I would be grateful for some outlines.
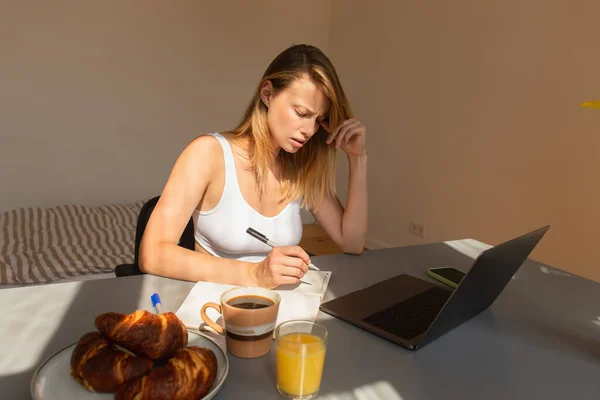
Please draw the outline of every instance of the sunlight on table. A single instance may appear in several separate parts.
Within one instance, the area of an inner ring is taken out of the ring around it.
[[[346,391],[338,393],[332,393],[324,394],[318,397],[319,400],[404,400],[402,397],[388,381],[380,381],[370,384],[361,386],[356,388],[351,391]]]
[[[463,239],[461,240],[445,241],[444,244],[448,246],[462,254],[474,260],[474,259],[478,257],[480,253],[492,247],[492,246],[473,239]]]

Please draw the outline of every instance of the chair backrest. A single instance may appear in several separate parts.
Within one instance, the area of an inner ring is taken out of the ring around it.
[[[140,274],[142,273],[139,269],[139,249],[142,237],[150,217],[160,197],[161,196],[156,196],[145,203],[140,210],[137,221],[135,237],[134,252],[134,268],[136,268]],[[195,246],[194,233],[194,227],[193,220],[191,217],[183,232],[178,245],[187,249],[194,250]]]

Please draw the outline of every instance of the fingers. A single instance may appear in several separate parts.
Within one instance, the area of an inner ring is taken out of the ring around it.
[[[347,120],[346,120],[334,131],[328,130],[329,134],[327,139],[327,143],[330,144],[334,139],[340,131],[342,129],[347,125],[353,122],[355,120],[352,118]]]
[[[354,121],[346,125],[339,130],[338,133],[335,138],[336,144],[336,148],[339,148],[342,144],[344,140],[348,135],[351,131],[356,133],[359,131],[361,124],[359,121],[354,120]]]
[[[265,272],[264,285],[268,287],[273,288],[283,284],[297,284],[304,275],[301,269],[295,267],[283,265],[278,263],[273,259],[272,262],[268,264]]]
[[[274,248],[269,256],[268,267],[272,282],[278,285],[286,283],[293,284],[298,283],[299,279],[303,277],[308,271],[308,264],[310,263],[310,259],[305,251],[298,246],[291,246],[287,247],[278,247]]]
[[[306,265],[310,264],[310,259],[308,255],[301,247],[297,246],[290,246],[286,247],[281,247],[281,250],[284,255],[289,256],[300,258]]]
[[[296,267],[290,266],[280,266],[277,271],[276,271],[279,275],[284,276],[292,277],[300,279],[304,276],[304,272],[300,269]]]
[[[343,140],[346,144],[350,142],[350,141],[353,137],[363,135],[364,131],[360,125],[352,128],[347,132]]]
[[[327,141],[328,144],[332,143],[335,139],[335,145],[337,149],[344,143],[348,143],[352,138],[356,136],[364,133],[364,127],[361,122],[353,118],[349,118],[351,119],[346,120],[339,126],[335,132],[329,131],[329,135]]]
[[[279,272],[283,275],[293,276],[301,278],[307,273],[308,269],[308,265],[304,263],[305,262],[298,258],[288,257],[276,260],[276,264],[279,268]]]
[[[281,254],[273,257],[269,263],[270,269],[279,273],[282,273],[286,275],[302,277],[308,270],[308,265],[305,261],[300,258]]]
[[[284,284],[297,284],[304,275],[302,271],[299,268],[282,265],[278,265],[273,268],[272,273],[272,282],[277,286]]]

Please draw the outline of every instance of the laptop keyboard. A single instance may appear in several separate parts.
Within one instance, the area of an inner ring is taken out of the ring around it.
[[[363,319],[363,321],[375,326],[383,330],[406,339],[410,340],[427,330],[434,319],[451,294],[451,292],[440,287],[434,287],[387,308]]]

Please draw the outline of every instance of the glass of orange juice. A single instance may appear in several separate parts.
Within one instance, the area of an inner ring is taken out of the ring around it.
[[[328,334],[326,328],[319,324],[309,321],[294,320],[281,323],[276,330],[276,353],[277,389],[284,398],[293,399],[311,399],[317,396],[320,388],[325,356]]]

